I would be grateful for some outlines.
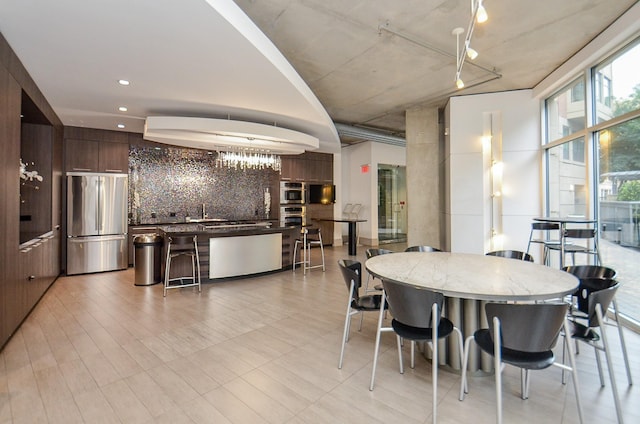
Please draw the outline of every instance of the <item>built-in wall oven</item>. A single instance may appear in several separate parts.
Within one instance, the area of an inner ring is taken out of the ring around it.
[[[306,207],[303,205],[280,205],[280,226],[301,226],[306,225]]]
[[[300,204],[304,204],[306,201],[306,196],[305,183],[300,182],[280,181],[280,205]]]

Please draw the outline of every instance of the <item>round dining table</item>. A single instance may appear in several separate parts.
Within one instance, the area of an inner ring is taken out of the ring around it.
[[[564,271],[522,260],[476,254],[443,252],[404,252],[372,257],[365,264],[367,270],[375,277],[430,290],[444,294],[446,298],[445,314],[463,333],[466,338],[479,328],[486,328],[488,324],[484,315],[484,305],[487,301],[502,302],[515,301],[519,302],[561,299],[565,296],[574,293],[580,283],[577,277]],[[447,352],[442,363],[459,370],[459,352],[456,343],[452,341],[443,347]],[[486,358],[482,360],[479,353],[476,358],[470,357],[469,371],[491,371],[492,367],[491,361]]]
[[[527,261],[500,257],[475,254],[443,252],[404,252],[388,255],[379,255],[366,260],[366,269],[375,277],[429,289],[443,294],[448,297],[494,301],[530,301],[554,299],[573,293],[578,286],[579,280],[569,273]]]

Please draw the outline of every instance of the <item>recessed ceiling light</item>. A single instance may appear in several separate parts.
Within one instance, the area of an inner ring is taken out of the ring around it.
[[[120,106],[118,109],[119,111],[124,112],[128,111],[128,108],[124,106]]]
[[[117,127],[121,129],[125,128],[125,125],[123,124],[118,124]]]
[[[119,82],[118,83],[124,86],[127,86],[131,83],[127,80],[121,79],[117,81]]]

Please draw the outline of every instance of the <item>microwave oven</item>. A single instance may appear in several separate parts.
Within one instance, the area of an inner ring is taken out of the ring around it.
[[[305,183],[285,181],[280,181],[280,204],[286,205],[287,204],[306,204],[306,196]]]

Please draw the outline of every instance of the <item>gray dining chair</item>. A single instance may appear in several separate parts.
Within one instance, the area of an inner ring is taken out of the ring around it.
[[[563,327],[565,334],[571,333],[567,317],[569,304],[561,303],[513,304],[503,303],[487,303],[485,307],[486,319],[490,323],[489,328],[477,330],[465,342],[459,400],[463,401],[468,390],[467,379],[467,368],[472,340],[479,346],[481,350],[494,358],[494,370],[496,390],[496,423],[502,423],[502,365],[507,364],[521,368],[521,396],[523,400],[529,398],[529,371],[546,369],[552,365],[572,372],[573,381],[578,411],[579,421],[583,423],[583,415],[573,345],[565,340],[564,345],[568,347],[570,366],[557,362],[553,350]]]
[[[450,320],[442,316],[444,301],[443,294],[429,290],[387,280],[383,280],[382,302],[379,311],[379,315],[370,385],[370,390],[373,390],[381,337],[382,332],[395,332],[397,343],[400,373],[404,373],[404,368],[402,354],[402,340],[411,340],[411,368],[415,367],[415,342],[427,342],[431,348],[432,354],[432,384],[433,388],[432,407],[433,424],[436,422],[437,409],[438,353],[438,340],[447,337],[455,332],[457,336],[460,352],[463,350],[463,344],[462,333]],[[390,327],[383,327],[384,307],[387,302],[390,313],[393,317]]]

